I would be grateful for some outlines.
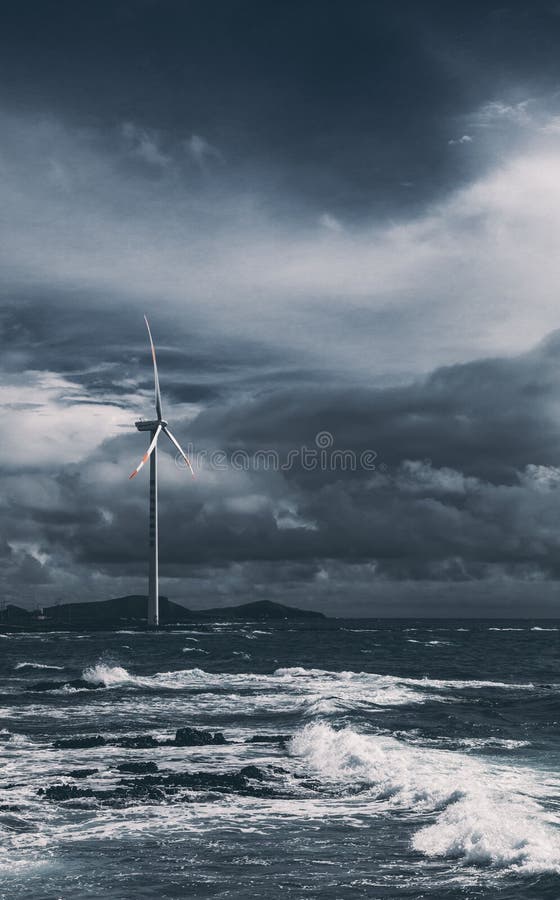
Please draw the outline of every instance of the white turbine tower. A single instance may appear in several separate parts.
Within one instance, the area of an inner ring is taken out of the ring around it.
[[[157,478],[157,442],[162,430],[182,456],[194,478],[194,473],[190,460],[168,428],[168,424],[163,418],[161,399],[155,349],[147,317],[144,316],[149,338],[153,362],[155,387],[155,404],[157,419],[153,420],[140,420],[135,423],[137,430],[150,432],[151,440],[148,449],[138,466],[129,477],[134,478],[150,457],[149,537],[149,585],[148,608],[148,625],[159,626],[158,549],[158,501]]]

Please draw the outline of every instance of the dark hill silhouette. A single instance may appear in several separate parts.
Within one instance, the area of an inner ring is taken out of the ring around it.
[[[41,615],[10,604],[0,614],[0,626],[30,627],[44,629],[53,627],[102,629],[128,626],[145,627],[147,616],[147,597],[143,595],[128,595],[99,602],[82,602],[62,604],[45,608]],[[261,600],[230,607],[222,607],[199,610],[192,610],[165,597],[160,597],[160,624],[164,626],[177,623],[208,621],[249,620],[256,621],[291,618],[304,619],[322,619],[326,617],[321,613],[292,607],[266,600]]]
[[[265,600],[259,600],[231,607],[214,608],[190,613],[198,617],[202,614],[206,617],[214,618],[218,617],[231,618],[238,618],[255,620],[264,619],[303,618],[325,618],[323,613],[287,606],[276,602]]]

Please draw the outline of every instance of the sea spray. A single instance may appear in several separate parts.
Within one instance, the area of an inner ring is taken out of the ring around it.
[[[527,773],[519,772],[517,778],[502,778],[497,767],[485,768],[483,764],[461,754],[438,750],[412,748],[391,737],[366,735],[347,728],[337,730],[325,723],[314,723],[305,727],[291,739],[290,752],[321,777],[325,784],[345,788],[348,792],[367,791],[375,802],[415,814],[431,814],[436,819],[415,833],[412,839],[413,848],[430,857],[458,859],[464,862],[514,868],[529,873],[547,872],[560,874],[560,821],[551,817],[530,793],[537,788]]]

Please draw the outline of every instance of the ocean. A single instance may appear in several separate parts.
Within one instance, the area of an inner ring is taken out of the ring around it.
[[[556,622],[444,620],[288,620],[202,623],[157,631],[9,633],[0,634],[0,896],[12,900],[66,900],[162,898],[414,898],[558,899],[560,895],[560,629]]]

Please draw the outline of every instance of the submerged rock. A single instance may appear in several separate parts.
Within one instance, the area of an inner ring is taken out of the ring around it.
[[[115,741],[116,745],[124,748],[135,749],[148,749],[154,747],[158,747],[161,743],[151,735],[137,735],[135,736],[127,736],[120,738]]]
[[[246,743],[276,743],[284,745],[292,738],[292,735],[288,734],[267,735],[267,734],[260,735],[256,734],[247,739]]]
[[[90,776],[98,773],[99,769],[95,768],[83,768],[81,769],[76,769],[64,774],[63,778],[64,777],[68,777],[78,779],[86,778]]]
[[[53,785],[39,790],[38,794],[51,801],[60,802],[85,798],[94,798],[99,803],[113,807],[122,808],[139,801],[149,803],[173,800],[180,803],[208,802],[214,800],[225,794],[236,793],[244,796],[263,797],[288,796],[284,793],[278,793],[276,788],[254,783],[263,781],[267,777],[266,772],[255,766],[247,766],[237,772],[220,773],[201,771],[146,774],[137,778],[122,778],[116,788],[101,790],[93,790],[66,783]],[[133,775],[139,772],[138,765],[154,766],[154,763],[123,763],[117,768],[124,773],[134,767]]]
[[[48,800],[63,801],[83,797],[92,797],[96,795],[92,789],[77,788],[77,786],[68,784],[62,784],[60,785],[52,785],[44,789],[39,789],[37,794],[42,795]]]
[[[242,768],[239,773],[243,777],[251,779],[262,780],[266,777],[265,773],[255,765],[249,765]]]
[[[93,683],[81,678],[63,681],[39,681],[25,688],[26,691],[35,692],[47,692],[67,688],[93,690],[99,689],[102,685]]]
[[[159,786],[167,793],[176,793],[178,788],[185,788],[191,790],[216,793],[240,793],[258,796],[269,796],[273,793],[269,788],[254,787],[248,780],[261,780],[266,777],[263,771],[254,766],[248,766],[238,772],[217,773],[204,771],[149,775],[132,781],[122,780],[121,784],[135,791],[140,791],[148,787]]]
[[[65,682],[65,686],[76,689],[97,690],[105,686],[100,683],[96,683],[80,678],[76,679]]]
[[[173,743],[178,746],[194,746],[217,745],[224,745],[228,743],[222,732],[215,732],[205,731],[189,727],[184,727],[177,730]]]
[[[57,682],[47,681],[41,681],[33,684],[25,688],[26,691],[39,692],[45,692],[62,688],[67,683],[59,681]]]
[[[85,749],[107,745],[106,739],[101,735],[94,735],[96,736],[84,737],[80,737],[65,739],[59,739],[52,744],[55,749]]]
[[[117,766],[117,770],[124,773],[137,774],[143,774],[154,773],[158,771],[158,767],[156,763],[149,761],[130,761],[132,762],[123,763]]]
[[[189,727],[177,729],[174,739],[166,741],[159,741],[150,734],[142,734],[118,737],[105,737],[101,735],[89,736],[83,736],[58,740],[53,743],[54,749],[85,749],[98,746],[110,745],[130,749],[149,749],[164,746],[191,746],[224,745],[229,743],[222,732],[212,732]]]
[[[162,802],[167,799],[166,793],[160,786],[151,784],[144,784],[141,779],[124,788],[120,786],[114,790],[109,798],[109,805],[126,806],[132,801],[155,802]]]

